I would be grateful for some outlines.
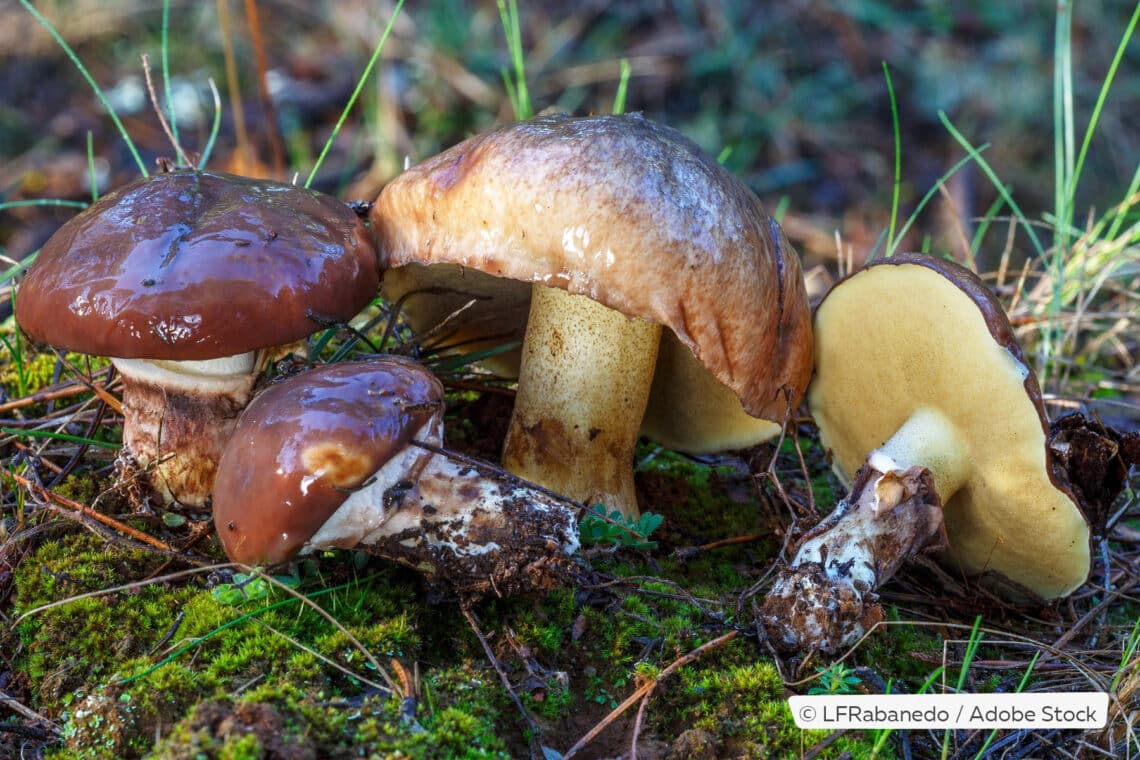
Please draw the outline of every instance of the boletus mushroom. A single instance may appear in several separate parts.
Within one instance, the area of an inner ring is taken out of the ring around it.
[[[762,609],[771,638],[784,649],[835,652],[853,643],[882,615],[872,594],[908,557],[921,550],[936,551],[945,566],[964,575],[1001,578],[1003,590],[1046,600],[1066,596],[1084,583],[1090,570],[1090,528],[1073,492],[1051,465],[1046,418],[1037,379],[1023,357],[1001,305],[977,275],[951,261],[924,255],[898,255],[862,269],[834,286],[815,311],[815,375],[808,391],[809,404],[839,477],[852,486],[848,497],[802,540],[790,566],[778,577]]]
[[[787,411],[798,403],[811,372],[810,315],[798,258],[780,229],[749,189],[678,132],[636,115],[592,117],[544,116],[476,136],[404,172],[383,188],[370,215],[384,272],[382,294],[401,307],[412,328],[473,351],[521,339],[517,395],[502,458],[506,469],[582,502],[603,502],[632,516],[638,513],[631,462],[639,432],[673,449],[699,454],[745,447],[774,436]],[[495,369],[515,369],[500,356]]]
[[[557,579],[578,544],[575,508],[567,501],[501,471],[448,456],[442,448],[444,399],[442,386],[427,370],[406,358],[384,356],[361,361],[323,365],[266,387],[243,413],[221,457],[215,485],[214,520],[222,545],[230,559],[248,564],[273,564],[318,548],[356,548],[417,568],[437,585],[471,594],[508,594],[520,590],[547,587]]]
[[[380,280],[375,251],[363,220],[345,204],[320,193],[292,185],[205,171],[179,170],[139,180],[105,196],[70,220],[48,240],[19,288],[16,301],[16,320],[31,338],[60,348],[110,357],[123,378],[124,453],[140,465],[163,502],[199,507],[207,503],[218,455],[272,348],[297,342],[329,323],[349,320],[372,300]]]

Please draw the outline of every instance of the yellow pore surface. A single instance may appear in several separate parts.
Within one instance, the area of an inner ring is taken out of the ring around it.
[[[1084,583],[1089,569],[1089,528],[1072,499],[1053,485],[1046,469],[1046,436],[1039,412],[1023,384],[1030,370],[994,339],[978,303],[938,271],[915,264],[871,266],[837,286],[820,305],[815,318],[815,373],[808,399],[826,447],[832,450],[837,473],[848,483],[871,451],[885,444],[919,408],[938,411],[927,418],[952,424],[954,431],[929,431],[932,437],[952,435],[965,444],[967,478],[956,494],[942,494],[950,546],[943,559],[969,576],[992,570],[1048,599],[1066,595]]]

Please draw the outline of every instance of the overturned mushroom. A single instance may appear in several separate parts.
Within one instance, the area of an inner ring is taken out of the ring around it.
[[[815,312],[816,372],[807,395],[825,447],[830,450],[837,473],[853,486],[847,499],[803,540],[789,568],[778,577],[762,611],[772,639],[783,648],[836,651],[853,643],[881,615],[872,594],[909,556],[921,550],[938,550],[944,565],[967,576],[993,574],[1012,587],[1046,600],[1067,595],[1084,583],[1090,568],[1090,530],[1073,492],[1051,467],[1044,410],[1036,378],[1024,360],[1000,304],[975,274],[951,262],[929,256],[896,256],[862,270],[836,285]]]
[[[797,404],[810,374],[810,318],[798,258],[754,194],[680,133],[635,115],[580,118],[547,116],[515,124],[471,139],[403,173],[384,188],[370,214],[384,270],[383,294],[400,305],[417,333],[441,332],[467,352],[522,339],[518,394],[502,459],[508,469],[578,500],[603,503],[637,515],[631,458],[639,432],[680,451],[703,453],[747,446],[775,435],[787,409]],[[514,369],[500,356],[496,368]]]
[[[442,451],[443,386],[426,370],[405,358],[381,357],[364,361],[325,365],[267,387],[246,409],[220,459],[215,488],[213,516],[224,549],[231,559],[249,564],[276,563],[317,548],[356,547],[418,569],[439,585],[466,592],[504,594],[551,585],[578,544],[575,509],[566,502],[514,477],[467,461],[456,461]]]
[[[269,349],[299,341],[329,322],[349,320],[373,298],[379,279],[375,251],[361,219],[348,206],[322,194],[291,185],[203,171],[176,171],[137,181],[107,195],[64,225],[46,244],[19,289],[15,317],[31,338],[65,349],[110,357],[123,377],[124,451],[149,472],[151,484],[164,500],[198,508],[208,500],[217,455],[249,395]]]

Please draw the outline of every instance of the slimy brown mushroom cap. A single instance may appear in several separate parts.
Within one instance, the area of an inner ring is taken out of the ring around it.
[[[34,339],[62,348],[110,357],[123,376],[124,460],[143,467],[161,500],[198,508],[208,501],[217,456],[235,419],[247,401],[267,349],[299,341],[328,323],[349,320],[373,298],[379,279],[375,250],[362,220],[346,205],[314,191],[290,185],[211,172],[179,170],[136,181],[104,197],[74,217],[47,242],[19,288],[15,314],[22,329]]]
[[[141,179],[107,195],[71,219],[46,244],[20,286],[17,304],[19,324],[30,337],[60,348],[109,357],[176,361],[216,359],[302,340],[321,326],[312,317],[336,321],[350,320],[372,299],[379,274],[373,247],[363,221],[344,203],[315,191],[292,185],[206,171],[179,170]]]

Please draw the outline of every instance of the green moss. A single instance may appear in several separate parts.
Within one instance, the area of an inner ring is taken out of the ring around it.
[[[859,661],[865,663],[879,673],[888,675],[896,681],[902,681],[908,684],[908,690],[917,690],[936,667],[932,662],[937,662],[942,656],[942,639],[921,627],[905,625],[890,625],[881,627],[863,643],[859,653]],[[896,622],[900,620],[897,608],[887,606],[884,611],[886,620]]]
[[[18,333],[14,320],[7,320],[0,328],[0,388],[8,397],[17,398],[33,394],[53,383],[59,358],[51,351],[37,351],[30,347],[26,337]],[[109,365],[108,359],[69,352],[64,356],[72,366],[86,370],[89,366],[92,372]],[[65,378],[71,373],[65,369],[61,376]]]
[[[259,760],[262,756],[262,745],[255,734],[245,734],[237,737],[228,737],[218,752],[219,760]]]
[[[805,747],[811,747],[827,735],[827,731],[803,731],[796,727],[786,701],[783,684],[774,666],[769,663],[754,662],[736,641],[729,647],[703,666],[682,671],[676,681],[666,689],[673,710],[674,720],[715,736],[720,747],[729,748],[734,757],[758,758],[795,756]],[[870,745],[854,734],[842,738],[825,750],[821,757],[840,757],[847,751],[856,757],[866,757],[870,751]]]
[[[496,735],[493,727],[460,709],[448,707],[421,722],[421,732],[388,717],[371,717],[358,722],[351,741],[361,754],[370,757],[433,758],[449,758],[479,760],[486,758],[510,758],[506,747]]]
[[[638,450],[637,478],[643,492],[648,492],[651,502],[643,507],[648,511],[665,514],[666,522],[654,537],[667,540],[671,538],[680,545],[754,533],[759,529],[759,517],[751,491],[753,484],[747,483],[739,493],[734,487],[751,477],[732,466],[704,464],[656,446],[642,445]],[[660,490],[665,491],[659,501],[653,497]]]
[[[426,604],[420,581],[409,572],[344,552],[332,552],[302,563],[288,579],[342,625],[344,631],[285,591],[265,582],[253,598],[216,592],[198,577],[63,604],[20,623],[21,663],[39,710],[65,727],[59,757],[95,758],[268,757],[276,752],[273,740],[327,757],[505,757],[518,750],[524,740],[516,712],[478,641],[453,603]],[[477,608],[482,629],[528,710],[545,723],[544,742],[562,748],[580,737],[558,734],[572,713],[602,714],[674,660],[720,632],[735,610],[736,595],[752,581],[738,571],[752,565],[760,546],[704,552],[689,562],[674,560],[664,548],[651,554],[625,551],[595,559],[594,566],[618,581],[596,591],[567,586],[542,596],[486,601]],[[728,756],[792,753],[823,734],[802,734],[792,724],[776,672],[742,639],[681,669],[662,684],[652,701],[645,731],[673,739],[681,726],[700,728]],[[166,558],[109,547],[84,532],[44,542],[17,569],[18,610],[154,575]],[[685,501],[674,505],[671,542],[677,546],[754,529],[757,506],[741,500],[737,473],[688,464],[685,472],[716,493],[695,496],[701,504],[721,503],[731,518],[690,517]],[[387,667],[389,658],[419,664],[419,705],[415,723],[402,722],[397,699],[373,692],[363,680],[383,682],[359,646]],[[88,476],[68,483],[74,498],[86,500],[102,489]],[[854,734],[829,748],[865,754],[863,742]],[[329,666],[326,657],[360,676],[355,678]]]
[[[109,498],[118,499],[114,492],[107,492],[107,481],[95,474],[87,471],[81,471],[71,475],[52,488],[55,493],[76,503],[88,505],[95,503],[96,498],[106,491]],[[109,511],[114,511],[114,506],[107,503],[106,496],[102,505]]]

